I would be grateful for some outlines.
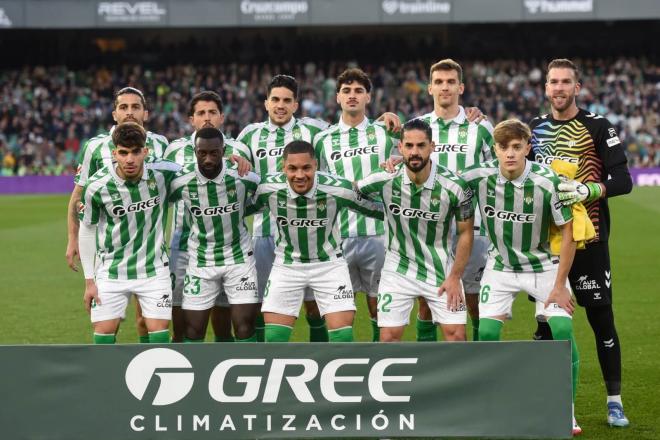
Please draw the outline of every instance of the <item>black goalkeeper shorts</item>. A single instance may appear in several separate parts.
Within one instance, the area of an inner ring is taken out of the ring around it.
[[[571,287],[579,305],[585,307],[594,307],[612,305],[611,272],[609,250],[607,242],[595,242],[587,245],[585,249],[576,251],[575,258],[569,274],[569,280]]]

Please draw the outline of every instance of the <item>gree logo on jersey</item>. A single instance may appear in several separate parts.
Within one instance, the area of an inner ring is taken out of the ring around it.
[[[388,208],[393,215],[400,215],[404,217],[411,218],[415,218],[432,221],[441,221],[441,214],[412,208],[403,208],[399,205],[395,203],[389,203]]]
[[[576,157],[561,156],[543,155],[538,152],[535,156],[535,161],[544,165],[551,165],[554,160],[560,160],[574,164],[578,164],[580,158]]]
[[[468,144],[436,144],[433,152],[444,153],[468,153]]]
[[[487,205],[484,208],[484,213],[487,217],[494,218],[492,217],[505,221],[510,221],[520,223],[533,223],[536,218],[536,214],[518,213],[508,211],[500,210],[496,210],[493,206]]]
[[[264,149],[260,149],[256,150],[255,154],[257,158],[274,157],[278,157],[282,156],[283,151],[285,147],[279,147],[277,148],[270,149],[268,150]]]
[[[284,227],[288,226],[295,227],[311,228],[326,227],[329,221],[327,218],[315,219],[287,218],[283,216],[278,216],[276,220],[278,225]]]
[[[159,205],[161,201],[160,195],[144,201],[137,202],[129,205],[125,207],[122,205],[117,205],[112,207],[111,212],[115,217],[121,217],[129,213],[137,212],[147,210]]]
[[[190,213],[196,217],[205,216],[216,216],[220,215],[229,214],[240,210],[240,204],[237,202],[231,204],[220,206],[208,207],[202,208],[198,206],[194,206],[190,207]]]
[[[339,160],[342,158],[348,158],[362,155],[373,154],[378,154],[379,149],[378,145],[370,145],[366,147],[360,147],[356,148],[346,149],[342,151],[333,151],[330,156],[330,160],[335,161]]]

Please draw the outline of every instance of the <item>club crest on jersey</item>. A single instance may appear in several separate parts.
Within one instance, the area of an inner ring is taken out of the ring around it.
[[[296,218],[289,218],[282,216],[277,216],[276,220],[278,225],[282,227],[291,226],[291,227],[312,228],[316,228],[328,226],[327,225],[329,221],[327,218],[314,219]]]
[[[326,209],[326,203],[321,201],[322,202],[318,202],[317,207],[317,209],[321,211],[325,211]]]
[[[520,213],[513,212],[502,210],[496,210],[493,206],[487,205],[484,208],[484,213],[486,217],[495,218],[505,221],[510,221],[518,223],[533,223],[536,218],[536,214]]]
[[[118,217],[122,217],[128,213],[137,212],[153,209],[152,208],[159,205],[161,201],[160,195],[150,199],[133,203],[125,207],[122,205],[117,205],[112,207],[111,211],[112,215]]]
[[[439,205],[440,201],[440,199],[436,197],[432,197],[430,201],[431,206],[436,207]]]
[[[233,198],[236,194],[236,190],[235,189],[231,189],[227,191],[227,194],[228,196]]]
[[[375,142],[376,139],[376,135],[373,133],[369,133],[367,136],[367,137],[370,143],[371,142]]]
[[[534,200],[532,196],[526,196],[524,199],[524,203],[530,205],[528,204],[532,204]]]
[[[156,183],[155,179],[151,178],[150,180],[149,178],[147,185],[150,190],[155,190],[156,186]]]
[[[257,150],[256,149],[255,155],[257,158],[274,157],[281,157],[284,149],[283,147],[279,147],[277,148],[272,148],[268,150],[261,148]]]
[[[462,137],[466,137],[467,135],[467,130],[463,129],[459,130],[459,136]]]
[[[236,212],[240,209],[240,204],[237,202],[222,206],[207,207],[191,206],[190,209],[191,214],[196,217],[205,216],[215,216],[229,214]]]
[[[300,131],[298,130],[294,130],[292,134],[294,140],[298,140],[302,139],[302,135]]]
[[[399,215],[403,217],[410,218],[416,218],[431,221],[441,221],[441,214],[412,208],[403,208],[399,205],[395,203],[389,203],[388,208],[393,215]]]

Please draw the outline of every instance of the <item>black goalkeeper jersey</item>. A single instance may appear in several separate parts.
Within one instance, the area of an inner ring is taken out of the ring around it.
[[[531,150],[528,158],[549,166],[555,158],[578,164],[576,180],[583,182],[602,182],[606,189],[607,198],[628,193],[632,190],[632,183],[623,146],[613,126],[605,117],[579,109],[577,115],[570,120],[560,121],[553,119],[551,115],[543,115],[532,120],[529,125],[532,131]],[[601,199],[584,203],[596,231],[596,236],[593,241],[607,242],[610,228],[610,215],[606,198]]]

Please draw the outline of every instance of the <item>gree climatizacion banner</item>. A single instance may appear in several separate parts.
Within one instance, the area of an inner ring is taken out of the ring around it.
[[[76,346],[0,346],[0,392],[4,397],[0,420],[3,438],[12,439],[112,440],[119,439],[211,439],[381,437],[524,437],[569,438],[571,434],[571,356],[569,342],[530,342],[402,344],[235,344]]]

